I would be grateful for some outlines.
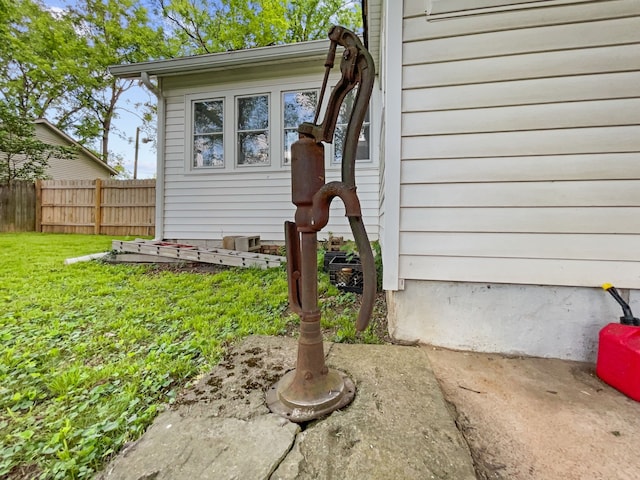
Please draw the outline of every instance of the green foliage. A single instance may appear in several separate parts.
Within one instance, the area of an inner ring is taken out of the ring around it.
[[[86,69],[87,57],[84,53],[84,45],[68,18],[62,15],[55,15],[36,0],[16,0],[8,3],[0,31],[0,56],[3,60],[0,64],[0,95],[13,111],[24,117],[31,118],[45,117],[46,113],[57,108],[62,108],[64,101],[77,90],[80,84],[88,80]]]
[[[359,299],[356,294],[348,292],[341,292],[334,286],[329,283],[328,275],[322,274],[320,277],[319,291],[324,291],[323,297],[320,302],[322,315],[321,320],[321,325],[323,329],[326,340],[338,343],[356,343],[379,344],[383,342],[372,328],[368,328],[363,332],[359,333],[356,331],[355,322],[360,306]],[[376,321],[375,317],[372,322]]]
[[[382,340],[373,328],[369,327],[364,332],[358,333],[355,327],[355,323],[360,307],[360,296],[350,292],[342,292],[330,282],[330,275],[323,271],[324,265],[324,245],[320,244],[317,256],[318,274],[318,285],[319,303],[322,314],[321,323],[326,340],[341,343],[357,343],[380,344]],[[374,311],[370,324],[373,325],[382,319],[376,317],[378,312]]]
[[[174,44],[179,54],[183,55],[224,51],[268,45],[284,37],[286,28],[284,18],[285,8],[281,1],[273,0],[262,0],[255,2],[247,0],[234,0],[222,2],[209,2],[205,0],[159,0],[164,17],[168,19],[174,28],[173,33]]]
[[[173,27],[171,38],[179,55],[187,55],[225,51],[287,43],[294,43],[325,38],[331,25],[340,24],[356,30],[361,26],[360,2],[340,0],[228,0],[220,2],[211,2],[204,0],[159,0],[163,14]]]
[[[137,84],[132,80],[114,78],[108,71],[108,66],[203,53],[216,52],[325,38],[331,24],[338,23],[357,30],[361,24],[360,2],[341,0],[231,0],[213,2],[205,0],[152,0],[146,3],[135,0],[72,0],[66,8],[50,8],[41,0],[0,0],[0,59],[0,97],[24,118],[47,118],[59,128],[72,134],[80,143],[100,152],[103,159],[108,160],[110,134],[127,135],[114,129],[113,122],[122,106],[122,95]],[[144,103],[134,106],[143,122],[150,122],[155,115],[155,104]]]
[[[293,0],[288,3],[286,18],[288,25],[286,43],[292,43],[325,38],[331,25],[341,25],[357,32],[362,26],[361,2],[357,1],[333,0]]]
[[[122,155],[112,152],[110,155],[110,163],[111,167],[115,169],[118,172],[115,178],[120,179],[132,179],[133,175],[130,171],[126,169],[126,167],[124,163],[124,159]]]
[[[188,379],[208,369],[219,360],[225,344],[249,334],[277,334],[286,332],[288,318],[283,315],[287,307],[286,277],[283,270],[234,269],[215,274],[203,274],[155,270],[151,267],[80,263],[64,266],[62,259],[110,249],[110,237],[72,235],[2,234],[0,238],[0,451],[0,478],[11,477],[10,472],[31,467],[46,479],[88,478],[128,441],[135,440],[151,422],[163,403],[171,402]]]
[[[371,242],[371,246],[374,256],[374,260],[376,269],[377,291],[381,293],[382,289],[383,267],[381,246],[378,240]],[[354,256],[358,254],[356,245],[354,241],[348,241],[339,248],[347,254],[347,258],[350,259]]]
[[[46,178],[46,169],[50,158],[73,158],[75,154],[72,148],[48,145],[39,140],[35,136],[35,128],[33,123],[14,114],[6,104],[0,100],[0,185],[7,184],[15,180],[33,180]]]
[[[286,275],[283,269],[231,269],[213,274],[160,270],[147,266],[111,265],[93,262],[63,265],[63,259],[110,249],[111,237],[82,235],[25,234],[0,234],[0,439],[0,478],[11,478],[17,471],[29,471],[31,478],[51,479],[90,478],[127,442],[137,439],[165,404],[173,402],[181,388],[195,375],[209,370],[222,356],[225,346],[249,334],[285,334],[296,317],[288,313]],[[373,330],[356,333],[354,323],[360,303],[357,295],[339,292],[325,273],[320,273],[318,291],[327,341],[381,343]]]
[[[99,140],[102,157],[107,158],[109,136],[120,98],[123,93],[135,85],[133,80],[116,79],[108,73],[108,65],[144,61],[167,56],[163,30],[151,20],[149,13],[140,2],[132,0],[76,0],[70,9],[51,9],[38,0],[17,0],[6,7],[6,18],[0,29],[0,57],[7,60],[0,63],[0,97],[11,106],[13,111],[26,118],[48,118],[60,129],[71,132],[84,144]]]
[[[88,64],[87,68],[91,75],[91,81],[84,84],[82,89],[68,101],[69,105],[64,115],[59,117],[59,123],[75,127],[75,131],[81,138],[90,139],[100,137],[100,151],[104,159],[108,159],[109,149],[109,138],[113,128],[113,121],[117,116],[117,109],[121,96],[136,85],[136,81],[116,78],[108,73],[109,65],[141,62],[168,56],[170,53],[165,44],[163,29],[152,21],[151,14],[142,3],[136,0],[76,0],[66,15],[86,42]],[[149,113],[143,108],[142,117]]]
[[[372,247],[374,255],[374,259],[376,268],[377,290],[379,293],[383,290],[382,286],[383,272],[383,266],[381,245],[380,245],[379,241],[372,242]]]

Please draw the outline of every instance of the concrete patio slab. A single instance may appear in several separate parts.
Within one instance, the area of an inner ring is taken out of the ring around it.
[[[284,373],[295,365],[296,343],[293,339],[278,337],[250,337],[231,350],[224,360],[179,399],[175,406],[161,414],[142,438],[119,455],[96,478],[100,480],[201,479],[386,479],[392,478],[470,480],[476,478],[470,453],[464,439],[458,430],[431,369],[426,349],[384,345],[325,344],[327,363],[348,373],[356,384],[357,393],[352,405],[323,419],[299,426],[269,412],[264,402],[264,392]]]
[[[427,351],[434,371],[448,400],[454,405],[458,413],[457,422],[471,449],[475,461],[478,478],[484,480],[633,480],[640,478],[640,457],[637,447],[640,443],[640,405],[595,377],[594,364],[561,360],[454,351],[430,347],[422,347]]]

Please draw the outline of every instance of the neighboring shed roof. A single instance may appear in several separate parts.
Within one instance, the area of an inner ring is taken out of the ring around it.
[[[89,150],[80,144],[75,140],[44,118],[34,120],[35,124],[43,126],[56,136],[60,138],[64,143],[77,148],[81,150],[84,155],[91,161],[96,163],[100,167],[106,170],[112,175],[117,175],[118,172],[99,158]]]

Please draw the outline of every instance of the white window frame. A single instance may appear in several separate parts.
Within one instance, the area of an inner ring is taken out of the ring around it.
[[[280,163],[283,168],[290,168],[291,162],[286,162],[286,149],[285,134],[287,130],[293,130],[295,127],[285,127],[285,96],[286,94],[302,92],[315,92],[317,95],[316,102],[319,98],[320,92],[320,87],[311,87],[308,88],[283,89],[281,92],[281,100],[280,104],[281,114],[279,127],[281,127],[281,146],[280,153],[282,157]],[[297,133],[297,125],[295,129]]]
[[[270,168],[273,164],[273,153],[272,116],[272,105],[270,92],[258,92],[254,94],[249,94],[235,95],[234,102],[234,162],[235,168],[240,169],[252,168],[261,169]],[[267,96],[267,106],[268,110],[267,117],[267,129],[240,130],[238,126],[239,114],[239,103],[241,99],[256,97],[262,97]],[[262,132],[266,132],[268,147],[268,162],[260,164],[240,164],[238,160],[240,151],[239,146],[239,137],[240,133],[251,132]]]
[[[360,131],[366,127],[369,129],[368,148],[368,154],[367,158],[359,159],[356,158],[356,163],[373,163],[372,153],[371,126],[371,117],[372,103],[370,100],[368,107],[366,116]],[[330,157],[330,165],[333,167],[339,167],[342,165],[342,161],[336,161],[336,150],[335,133],[334,135],[334,142],[332,145]],[[348,118],[346,122],[340,122],[338,117],[336,124],[336,130],[340,127],[348,125]],[[354,90],[348,93],[355,95],[358,93]],[[350,118],[351,112],[347,112]]]
[[[207,86],[197,87],[184,95],[184,112],[185,124],[183,132],[183,175],[204,177],[250,173],[287,172],[291,169],[290,164],[284,164],[284,133],[283,94],[287,92],[320,90],[321,78],[316,74],[295,78],[290,82],[283,83],[281,79],[247,82],[242,84],[230,83],[214,88]],[[269,123],[270,165],[237,165],[237,139],[236,135],[237,117],[236,98],[255,96],[269,94]],[[223,128],[224,148],[224,167],[193,167],[194,103],[220,99],[224,100],[224,124]],[[373,128],[377,128],[375,102],[372,97],[369,107],[370,114],[369,160],[358,160],[358,164],[363,161],[363,167],[375,166],[377,162],[373,154],[378,146]],[[342,164],[333,162],[334,154],[334,146],[325,144],[325,168],[329,171],[339,171]],[[319,120],[321,122],[330,96],[325,94]],[[337,73],[330,77],[329,83],[334,84],[340,78]]]
[[[189,146],[187,150],[191,153],[188,155],[190,170],[199,172],[214,169],[219,171],[224,170],[227,164],[227,157],[225,149],[226,127],[226,103],[224,97],[213,97],[211,98],[203,98],[191,99],[189,112],[190,124],[187,128],[189,131]],[[216,135],[221,135],[223,140],[223,160],[222,165],[198,166],[195,165],[194,150],[194,142],[196,135],[200,135],[195,132],[195,103],[222,101],[222,115],[223,123],[222,132]]]

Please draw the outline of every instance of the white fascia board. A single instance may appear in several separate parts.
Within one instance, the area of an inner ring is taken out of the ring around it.
[[[403,280],[399,278],[400,208],[400,191],[402,119],[402,61],[403,5],[387,0],[385,4],[385,17],[386,25],[385,31],[386,59],[385,72],[386,82],[384,95],[385,129],[384,151],[385,167],[384,171],[385,181],[385,223],[384,236],[382,244],[383,270],[383,289],[392,291],[403,289]]]
[[[116,77],[127,78],[140,78],[143,72],[150,76],[166,76],[189,73],[212,71],[234,68],[240,68],[252,66],[271,65],[302,60],[313,60],[326,57],[329,45],[329,40],[318,40],[316,41],[306,42],[225,52],[130,64],[126,65],[114,65],[109,67],[109,71]]]

